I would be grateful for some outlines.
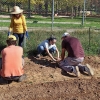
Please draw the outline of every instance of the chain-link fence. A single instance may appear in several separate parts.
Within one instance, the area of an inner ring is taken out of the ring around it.
[[[84,48],[86,54],[91,55],[100,55],[100,38],[99,40],[100,36],[100,28],[95,28],[91,27],[86,30],[84,30],[72,32],[72,36],[74,36],[78,38],[81,42]]]
[[[100,36],[100,29],[90,28],[87,30],[79,31],[75,31],[70,33],[71,35],[72,36],[77,37],[81,42],[84,49],[86,55],[100,55],[100,38],[99,40]],[[26,48],[24,48],[24,51],[25,55],[32,55],[36,54],[36,49],[39,44],[40,43],[44,40],[48,38],[52,35],[56,37],[57,39],[57,46],[59,51],[61,52],[61,38],[62,34],[66,31],[47,31],[43,30],[45,31],[37,30],[39,31],[33,31],[29,32],[29,39],[26,39]],[[7,32],[5,31],[1,32],[0,33],[0,51],[6,46],[6,42],[7,34],[4,34]]]
[[[98,15],[100,12],[100,1],[98,0],[0,0],[0,19],[1,17],[4,18],[10,18],[10,12],[11,12],[13,7],[16,5],[23,9],[24,11],[24,13],[27,18],[31,18],[32,20],[27,19],[28,27],[33,27],[38,28],[40,27],[52,29],[54,26],[54,29],[60,29],[73,26],[74,27],[78,27],[83,23],[84,19],[84,17],[87,18],[85,17],[92,15],[90,16]],[[76,17],[80,17],[80,19],[73,23],[72,21],[68,21],[67,23],[66,19],[71,18],[78,18]],[[7,27],[8,24],[7,22],[6,25],[3,24],[5,23],[1,23],[0,27],[4,27],[3,26]],[[8,19],[8,22],[9,22],[10,19]],[[6,22],[4,19],[4,22]],[[2,19],[0,20],[1,21]]]
[[[100,55],[100,28],[91,28],[90,26],[89,31],[89,35],[88,33],[89,40],[88,38],[89,49],[88,47],[89,50],[90,55],[92,51],[93,52],[95,53],[93,54],[97,54]]]
[[[92,22],[98,22],[100,19],[99,20],[100,6],[100,1],[98,0],[0,0],[0,30],[2,30],[4,34],[5,33],[7,32],[10,22],[10,13],[15,5],[19,6],[20,8],[24,10],[24,12],[23,12],[26,17],[28,29],[31,40],[34,39],[34,35],[30,35],[32,33],[37,33],[40,35],[35,37],[38,39],[39,36],[45,37],[44,36],[39,34],[42,33],[47,33],[47,34],[44,34],[47,36],[51,35],[54,33],[56,33],[56,35],[59,39],[60,41],[60,37],[58,37],[62,35],[57,36],[58,32],[62,32],[62,34],[66,31],[70,33],[72,33],[73,36],[78,37],[81,41],[87,54],[99,54],[100,52],[100,47],[99,49],[100,44],[99,40],[100,34],[100,32],[98,28],[87,28],[93,26],[93,25],[96,26],[97,24]],[[85,10],[84,13],[84,20],[86,23],[86,28],[85,30],[83,26],[82,28],[83,14],[83,10]],[[29,45],[30,45],[31,48],[34,44],[29,41],[28,41],[26,46]],[[96,16],[97,20],[88,18],[91,16],[94,17],[94,15]],[[51,31],[49,33],[49,35],[47,31]],[[83,9],[84,7],[85,5],[85,9]],[[72,18],[76,18],[75,20]],[[43,38],[44,39],[43,37],[41,40],[41,42]],[[6,31],[6,32],[4,31],[5,29]],[[52,32],[51,30],[54,30]],[[36,48],[36,43],[35,46]],[[35,31],[39,31],[37,32]],[[76,2],[77,1],[79,2]],[[96,21],[93,21],[94,20]],[[99,25],[98,26],[99,28]],[[59,43],[60,45],[60,42]]]

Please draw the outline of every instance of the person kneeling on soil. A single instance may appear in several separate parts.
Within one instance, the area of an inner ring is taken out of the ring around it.
[[[64,70],[67,72],[74,73],[78,78],[80,75],[80,74],[79,70],[85,72],[87,72],[87,74],[92,75],[94,75],[94,73],[92,69],[89,64],[84,65],[80,64],[84,61],[84,55],[85,57],[84,52],[84,51],[80,42],[77,38],[73,37],[71,37],[69,33],[65,32],[62,36],[62,45],[61,60],[57,62],[59,62],[59,66]],[[65,51],[67,51],[68,55],[65,59]]]
[[[23,54],[23,48],[19,46],[16,46],[16,42],[17,40],[15,36],[13,35],[9,35],[7,40],[6,41],[8,46],[1,51],[1,54],[2,58],[0,60],[0,83],[10,82],[14,81],[19,82],[23,81],[26,77],[26,74],[25,76],[23,68],[24,64],[24,59],[22,58]]]
[[[55,43],[56,43],[56,38],[55,37],[51,37],[47,39],[40,43],[37,48],[38,53],[36,57],[39,58],[41,54],[44,55],[49,55],[50,57],[53,61],[57,61],[58,58],[59,60],[59,52]],[[54,58],[52,54],[55,54],[53,53],[57,53],[57,59]]]

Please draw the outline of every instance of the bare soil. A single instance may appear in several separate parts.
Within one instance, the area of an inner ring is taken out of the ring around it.
[[[100,57],[98,56],[87,56],[86,58],[85,56],[85,61],[82,63],[86,64],[87,63],[91,65],[95,73],[95,74],[93,77],[89,76],[85,73],[81,73],[81,77],[79,78],[75,77],[73,74],[69,74],[64,72],[60,69],[56,63],[51,61],[50,58],[46,57],[42,57],[38,59],[37,59],[34,57],[25,58],[25,65],[24,69],[26,74],[27,74],[27,79],[24,81],[19,83],[13,82],[10,84],[4,85],[0,85],[0,100],[100,100]]]

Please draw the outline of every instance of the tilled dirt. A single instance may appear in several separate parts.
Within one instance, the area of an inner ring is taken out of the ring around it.
[[[95,73],[96,74],[92,77],[87,75],[89,74],[85,73],[81,73],[81,77],[79,78],[76,77],[72,74],[66,73],[61,70],[56,63],[51,61],[48,57],[42,57],[38,59],[37,59],[34,57],[25,58],[25,65],[24,69],[26,74],[27,74],[27,79],[24,81],[19,83],[13,82],[10,84],[4,85],[0,85],[0,100],[100,100],[100,61],[100,57],[98,56],[87,56],[86,58],[85,56],[85,61],[82,63],[86,64],[87,63],[91,65]]]

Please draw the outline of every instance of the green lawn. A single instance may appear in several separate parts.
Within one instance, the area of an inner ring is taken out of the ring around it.
[[[82,18],[81,17],[72,19],[70,18],[66,18],[68,17],[64,18],[60,17],[61,18],[56,17],[55,16],[54,21],[53,27],[64,28],[79,28],[88,27],[86,28],[91,27],[95,27],[99,28],[100,26],[100,18],[96,18],[88,17],[85,19],[84,26],[82,26],[81,22],[82,24]],[[27,26],[30,27],[51,27],[51,18],[49,17],[44,17],[40,16],[36,17],[35,15],[35,17],[28,19],[27,17],[26,21],[27,19]],[[0,27],[8,27],[10,23],[10,18],[0,18],[1,22],[0,23]],[[5,20],[3,23],[2,20]],[[9,22],[6,22],[7,21]]]

